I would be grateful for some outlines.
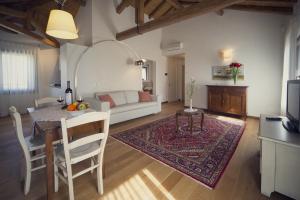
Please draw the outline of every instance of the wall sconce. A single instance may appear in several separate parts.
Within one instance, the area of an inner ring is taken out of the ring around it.
[[[233,57],[233,49],[224,49],[220,51],[220,56],[223,61],[231,61]]]
[[[145,59],[139,59],[141,60],[136,60],[135,63],[135,65],[140,66],[144,65],[146,61]]]

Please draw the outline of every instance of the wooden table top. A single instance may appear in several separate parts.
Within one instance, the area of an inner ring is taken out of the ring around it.
[[[70,112],[64,109],[61,109],[61,105],[58,105],[54,106],[50,106],[36,109],[34,108],[27,108],[28,111],[33,121],[41,131],[47,131],[60,128],[61,126],[61,118],[64,118],[69,119],[73,117],[75,117],[70,114]],[[90,109],[89,109],[85,112],[90,112],[94,110]]]

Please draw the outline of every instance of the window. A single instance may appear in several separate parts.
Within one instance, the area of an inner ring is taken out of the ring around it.
[[[0,93],[8,93],[29,92],[35,92],[36,88],[36,58],[34,50],[1,50],[0,55]]]

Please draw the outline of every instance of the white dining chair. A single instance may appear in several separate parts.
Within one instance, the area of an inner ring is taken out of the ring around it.
[[[69,199],[74,200],[73,179],[78,177],[88,172],[93,172],[93,170],[97,168],[97,181],[98,193],[103,194],[103,176],[102,169],[103,159],[103,155],[106,143],[108,136],[109,129],[110,111],[107,112],[91,112],[80,115],[80,116],[69,119],[62,118],[61,121],[63,144],[61,148],[57,148],[56,152],[55,165],[57,165],[57,168],[55,168],[55,176],[57,176],[55,183],[55,192],[59,191],[58,190],[58,180],[60,179],[68,185],[69,191]],[[103,129],[101,133],[97,133],[74,140],[69,142],[68,129],[97,121],[103,121]],[[72,169],[72,165],[87,159],[91,159],[91,166],[73,175]]]
[[[42,134],[38,136],[33,137],[31,136],[24,137],[23,129],[22,124],[21,117],[19,113],[15,107],[12,105],[9,109],[9,112],[13,122],[13,125],[15,128],[18,141],[21,146],[22,150],[23,151],[26,163],[26,170],[24,186],[24,194],[27,195],[30,189],[31,177],[31,172],[33,172],[43,168],[47,166],[43,162],[46,156],[44,151],[45,145],[45,140]],[[32,168],[32,162],[40,160],[42,160],[41,164],[36,167]],[[33,155],[32,156],[32,152],[36,151],[41,150],[39,154]],[[55,141],[54,144],[57,144],[61,141]]]
[[[58,98],[54,97],[45,97],[43,98],[35,99],[35,108],[37,108],[49,105],[56,105],[56,104],[58,105],[59,103],[57,101]]]

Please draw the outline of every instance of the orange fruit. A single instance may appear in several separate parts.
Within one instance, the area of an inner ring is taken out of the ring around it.
[[[76,109],[76,105],[70,104],[69,106],[68,104],[67,111],[75,111]]]

